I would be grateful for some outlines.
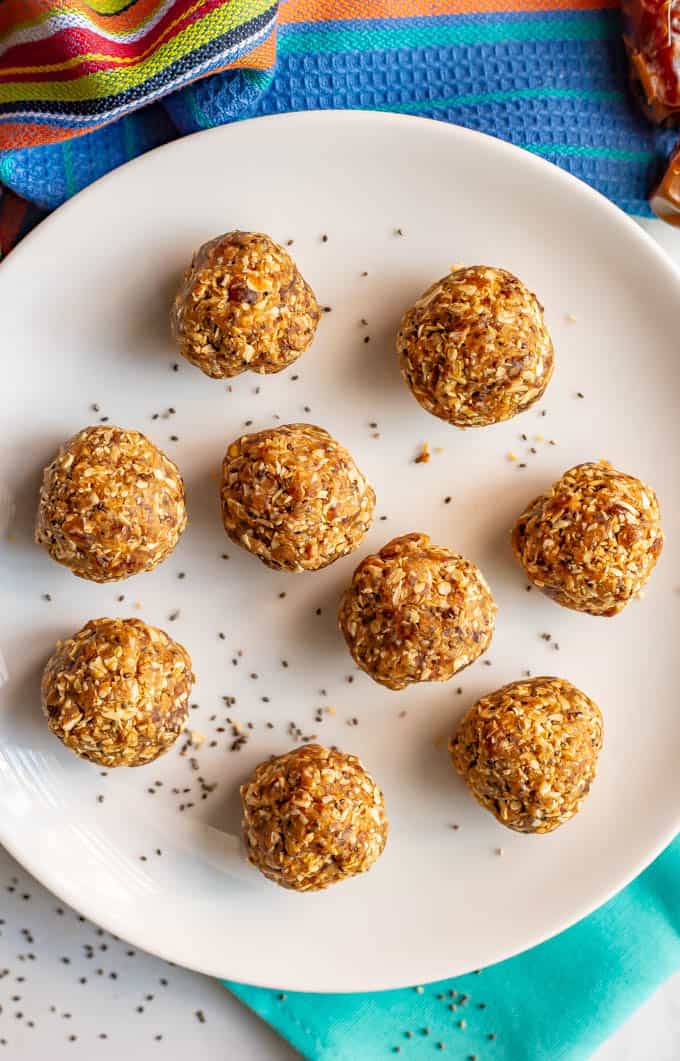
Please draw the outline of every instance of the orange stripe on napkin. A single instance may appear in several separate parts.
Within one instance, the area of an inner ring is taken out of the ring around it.
[[[595,10],[619,7],[619,0],[286,0],[280,8],[279,19],[280,24],[358,19],[404,18],[484,13],[546,13],[572,10]]]

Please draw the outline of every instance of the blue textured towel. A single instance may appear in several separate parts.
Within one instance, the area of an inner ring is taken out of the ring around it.
[[[321,995],[273,991],[227,982],[229,988],[292,1043],[306,1057],[315,1061],[377,1061],[398,1054],[406,1061],[423,1061],[440,1056],[461,1059],[476,1057],[481,1061],[579,1061],[587,1058],[656,987],[680,967],[680,837],[641,876],[599,910],[549,942],[481,972],[418,988],[369,994]],[[653,1030],[649,1038],[649,1061],[654,1057]]]
[[[315,13],[314,0],[289,0],[281,5],[275,71],[236,70],[206,78],[101,129],[67,142],[0,153],[0,181],[28,200],[49,210],[120,163],[176,136],[248,116],[317,108],[364,108],[406,112],[458,123],[501,137],[540,154],[588,182],[630,212],[648,216],[647,193],[674,140],[674,133],[656,130],[639,115],[629,99],[619,13],[604,4],[591,10],[580,0],[574,0],[574,11],[549,0],[527,2],[527,12],[510,10],[404,18],[395,15],[408,7],[383,0],[390,18],[343,18],[344,0],[338,0],[336,16]],[[522,7],[510,0],[499,0],[499,8]]]

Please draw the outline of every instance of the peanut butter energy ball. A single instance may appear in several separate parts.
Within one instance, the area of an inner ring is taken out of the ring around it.
[[[548,596],[565,607],[599,616],[612,616],[620,612],[645,584],[662,550],[663,542],[658,501],[653,489],[632,476],[616,471],[607,460],[579,465],[569,470],[543,495],[534,500],[519,518],[512,532],[512,548],[530,580]]]
[[[548,833],[568,821],[577,813],[596,775],[597,759],[602,746],[603,723],[599,708],[584,694],[563,678],[539,677],[511,683],[483,698],[469,710],[448,745],[453,763],[479,803],[492,813],[502,825],[522,833]]]
[[[164,632],[137,619],[100,618],[89,622],[71,638],[59,642],[45,669],[42,680],[42,705],[51,731],[70,749],[81,757],[108,768],[143,765],[156,759],[170,748],[182,731],[187,721],[190,691],[194,680],[191,661],[188,652]]]
[[[142,572],[151,571],[171,553],[185,528],[187,519],[182,478],[176,465],[142,433],[107,425],[86,428],[66,442],[44,471],[40,493],[35,540],[46,547],[52,558],[68,567],[79,577],[97,582],[117,581]]]
[[[267,878],[286,888],[301,891],[318,890],[370,869],[385,847],[388,829],[382,792],[355,756],[312,743],[260,764],[248,782],[241,787],[244,837],[249,859]]]
[[[553,372],[553,348],[539,301],[516,276],[504,270],[483,265],[456,269],[431,286],[402,319],[396,345],[403,376],[418,402],[430,413],[461,428],[486,426],[508,419],[529,408],[543,395]]]
[[[393,690],[402,690],[411,683],[425,681],[445,681],[473,662],[489,647],[493,634],[497,608],[490,590],[480,570],[468,560],[444,547],[435,546],[426,534],[412,533],[392,540],[375,555],[369,555],[358,566],[340,604],[339,624],[355,663],[377,682]]]
[[[212,378],[234,377],[247,370],[259,373],[276,373],[293,363],[311,344],[321,315],[314,293],[301,275],[288,253],[264,234],[234,231],[210,240],[197,251],[176,296],[171,319],[173,334],[184,357]]]
[[[240,437],[229,445],[223,462],[221,499],[224,528],[231,539],[251,552],[269,567],[295,572],[318,570],[357,548],[371,524],[375,501],[373,488],[358,469],[350,453],[320,427],[306,424],[291,424]]]

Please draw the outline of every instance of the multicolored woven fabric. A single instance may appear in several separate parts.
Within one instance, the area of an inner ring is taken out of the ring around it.
[[[7,0],[0,8],[0,38],[3,44],[0,70],[0,149],[25,147],[71,138],[127,114],[195,79],[236,64],[247,52],[249,68],[272,67],[274,50],[258,48],[274,30],[277,8],[276,0],[128,0],[90,0],[86,3],[37,0]]]
[[[41,209],[50,209],[118,164],[178,135],[247,116],[313,108],[368,108],[401,111],[458,123],[505,138],[559,164],[590,183],[631,213],[649,214],[646,198],[649,185],[670,149],[673,134],[653,129],[635,110],[628,93],[617,0],[283,0],[278,11],[274,0],[5,0],[0,5],[0,182]],[[0,202],[0,243],[5,249],[35,217],[6,196]]]

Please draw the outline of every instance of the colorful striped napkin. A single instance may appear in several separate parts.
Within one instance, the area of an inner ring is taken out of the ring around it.
[[[674,134],[651,128],[629,102],[617,0],[284,0],[280,7],[268,0],[6,0],[0,6],[0,182],[28,202],[49,210],[113,167],[173,137],[246,116],[316,108],[364,108],[400,111],[463,124],[501,137],[540,154],[587,181],[630,212],[649,215],[646,197],[651,182],[670,150]],[[6,249],[41,215],[6,194],[0,209],[0,245]]]

